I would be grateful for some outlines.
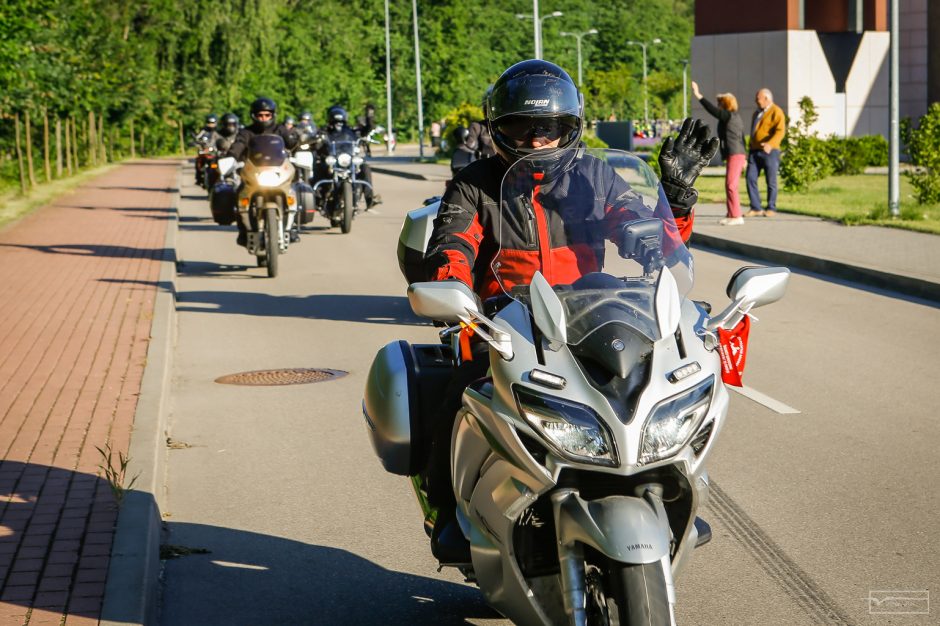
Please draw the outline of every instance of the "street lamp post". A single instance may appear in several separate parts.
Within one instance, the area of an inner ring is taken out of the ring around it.
[[[627,41],[627,45],[636,45],[641,46],[643,54],[643,80],[644,102],[644,122],[647,127],[649,123],[648,108],[647,70],[647,46],[649,45],[662,43],[660,38],[656,38],[649,42]]]
[[[588,31],[580,33],[576,33],[563,31],[559,33],[562,36],[571,36],[576,38],[577,44],[577,50],[578,86],[582,86],[582,38],[585,36],[598,34],[599,30],[593,28]]]
[[[530,19],[534,21],[535,59],[542,59],[542,26],[545,20],[554,17],[560,17],[564,13],[560,11],[554,11],[544,16],[539,17],[538,6],[538,0],[533,0],[534,9],[533,10],[533,15],[521,14],[516,14],[516,18],[525,20]]]
[[[412,0],[413,16],[416,76],[418,127],[419,153],[419,157],[424,158],[423,133],[423,99],[421,77],[421,71],[418,20],[417,5],[417,0]]]
[[[390,58],[389,9],[389,0],[385,0],[384,6],[385,14],[385,38],[386,60],[386,99],[387,105],[386,150],[390,154],[394,151],[393,137],[392,106],[391,77]]]
[[[683,120],[688,117],[687,110],[688,112],[687,81],[687,75],[689,64],[689,60],[687,59],[682,60],[683,66]]]

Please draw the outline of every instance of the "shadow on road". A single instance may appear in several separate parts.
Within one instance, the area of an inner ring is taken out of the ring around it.
[[[171,260],[175,258],[175,250],[171,248],[138,248],[115,245],[87,244],[58,244],[40,245],[12,244],[0,243],[0,246],[27,249],[52,254],[67,254],[81,256],[99,256],[121,258],[146,258]]]
[[[169,522],[167,543],[174,548],[208,550],[206,554],[194,554],[165,561],[162,624],[308,624],[328,625],[363,624],[404,625],[426,624],[451,625],[466,624],[468,618],[500,618],[493,610],[486,606],[479,591],[473,587],[389,570],[346,550],[309,544],[272,536],[206,525]]]
[[[177,294],[177,311],[184,312],[220,313],[272,317],[284,317],[384,324],[431,325],[428,321],[413,314],[407,297],[397,296],[334,294],[321,294],[306,296],[278,296],[260,293],[201,291],[184,291]],[[238,266],[216,266],[216,268],[233,268]]]

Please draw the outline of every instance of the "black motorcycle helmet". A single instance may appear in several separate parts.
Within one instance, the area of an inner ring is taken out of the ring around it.
[[[218,117],[213,113],[211,113],[205,116],[205,126],[210,128],[214,128],[218,122]]]
[[[284,120],[284,125],[289,128],[291,128],[296,125],[296,121],[294,117],[292,116],[287,116]]]
[[[261,126],[266,130],[275,126],[276,122],[276,104],[272,99],[264,97],[259,97],[251,104],[250,111],[251,117],[253,121]],[[258,114],[262,112],[268,112],[271,114],[270,118],[264,120],[258,119]]]
[[[457,145],[465,145],[470,133],[468,128],[461,125],[455,128],[454,133],[454,139]]]
[[[497,79],[488,95],[484,109],[487,123],[496,148],[506,160],[512,162],[537,152],[542,157],[550,158],[553,153],[557,155],[579,142],[583,131],[583,98],[570,76],[555,64],[542,60],[526,60],[511,66]],[[534,136],[560,139],[557,148],[537,150],[530,143]]]
[[[312,113],[308,111],[305,111],[301,113],[300,118],[301,122],[305,122],[312,123]]]
[[[224,136],[229,137],[237,133],[239,129],[239,119],[234,113],[227,113],[222,116],[220,133]]]
[[[338,130],[347,124],[348,116],[347,112],[343,107],[336,105],[329,107],[327,114],[327,126],[334,130]]]

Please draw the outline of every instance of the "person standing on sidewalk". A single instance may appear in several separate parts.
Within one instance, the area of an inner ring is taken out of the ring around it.
[[[773,103],[773,95],[769,89],[763,88],[756,93],[755,100],[758,107],[752,118],[750,143],[746,176],[750,207],[747,217],[762,216],[770,217],[776,215],[777,183],[777,176],[780,163],[780,146],[785,134],[786,120],[782,109]],[[758,181],[762,169],[765,173],[768,198],[766,208],[762,210]]]
[[[743,121],[738,113],[738,104],[734,95],[730,93],[717,94],[717,106],[702,96],[697,83],[693,80],[691,84],[694,96],[710,114],[718,119],[717,135],[720,141],[720,149],[722,158],[726,163],[725,189],[726,193],[726,217],[720,220],[718,224],[730,226],[744,224],[740,206],[739,193],[740,177],[746,163],[746,156]]]

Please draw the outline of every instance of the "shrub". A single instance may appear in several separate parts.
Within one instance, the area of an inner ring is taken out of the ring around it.
[[[855,175],[864,173],[865,166],[887,166],[887,140],[881,135],[871,135],[859,137],[842,137],[830,136],[826,141],[826,150],[830,160],[833,173],[839,175]]]
[[[812,100],[808,96],[804,96],[799,103],[801,113],[799,121],[788,128],[782,147],[783,153],[780,170],[780,175],[784,188],[790,191],[805,191],[811,183],[822,179],[832,174],[832,166],[828,147],[823,139],[819,138],[816,132],[809,130],[819,117]]]
[[[451,157],[456,146],[454,138],[454,132],[459,125],[469,129],[470,123],[483,119],[483,114],[481,106],[465,103],[448,112],[444,118],[444,127],[442,135],[443,144],[441,152],[444,156]]]
[[[901,131],[903,141],[907,146],[911,161],[918,169],[907,173],[914,191],[915,198],[919,204],[931,204],[940,202],[940,103],[935,102],[928,107],[928,112],[919,119],[917,127],[915,129],[907,118],[903,121]]]

